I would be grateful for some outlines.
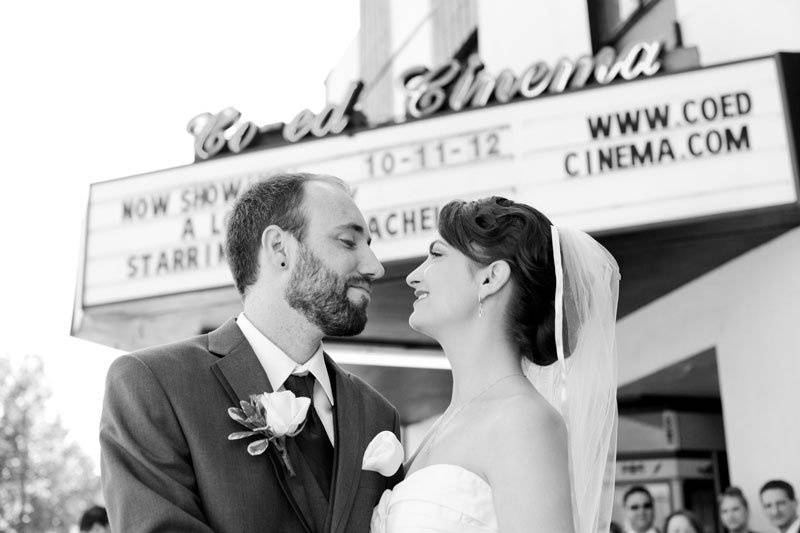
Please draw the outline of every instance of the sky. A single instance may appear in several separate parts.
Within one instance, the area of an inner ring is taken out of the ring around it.
[[[302,108],[321,109],[324,104],[324,80],[356,36],[359,27],[358,0],[229,1],[225,3],[183,0],[118,3],[96,1],[48,2],[6,2],[0,10],[0,101],[3,105],[0,133],[0,278],[2,288],[0,357],[42,356],[45,366],[43,381],[53,392],[50,410],[59,415],[73,438],[99,463],[98,427],[107,366],[122,352],[69,336],[77,276],[82,227],[90,183],[187,164],[193,161],[193,139],[186,131],[187,121],[203,111],[215,112],[232,105],[257,124],[288,121]]]

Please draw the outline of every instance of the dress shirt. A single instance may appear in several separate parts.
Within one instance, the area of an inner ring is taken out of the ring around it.
[[[303,375],[309,372],[315,377],[312,404],[317,413],[332,444],[334,444],[333,408],[334,400],[330,378],[325,364],[322,343],[312,357],[304,364],[298,364],[272,342],[250,322],[243,312],[237,316],[237,324],[254,351],[267,376],[274,391],[285,390],[284,383],[290,374]]]
[[[800,517],[798,517],[789,527],[786,532],[787,533],[800,533]]]

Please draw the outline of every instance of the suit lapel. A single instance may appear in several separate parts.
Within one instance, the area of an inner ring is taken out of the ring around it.
[[[235,393],[237,407],[240,400],[249,401],[250,394],[258,394],[262,392],[272,392],[272,387],[266,374],[255,354],[236,324],[235,320],[231,319],[218,329],[209,334],[209,350],[223,357],[212,366],[212,370],[218,378],[222,376]]]
[[[360,478],[362,454],[364,447],[364,408],[356,388],[346,373],[341,369],[325,354],[326,363],[334,380],[336,441],[335,446],[335,468],[333,476],[333,489],[331,495],[330,531],[334,533],[341,531],[346,526]]]
[[[230,319],[219,328],[209,334],[209,351],[221,356],[221,359],[212,365],[211,370],[228,394],[233,406],[239,406],[239,400],[249,401],[250,395],[273,391],[266,373],[234,319]],[[311,516],[308,511],[308,503],[302,482],[298,476],[292,477],[286,474],[284,465],[274,447],[270,446],[266,453],[281,487],[292,507],[306,530],[310,533],[311,529],[307,517]]]

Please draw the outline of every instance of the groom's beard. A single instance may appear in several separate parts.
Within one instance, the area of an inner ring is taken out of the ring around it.
[[[367,321],[367,300],[363,299],[357,304],[352,302],[347,295],[348,286],[371,287],[371,281],[357,274],[343,278],[325,266],[319,258],[309,249],[301,244],[297,263],[285,292],[285,296],[289,305],[301,313],[327,336],[353,336],[363,331]]]

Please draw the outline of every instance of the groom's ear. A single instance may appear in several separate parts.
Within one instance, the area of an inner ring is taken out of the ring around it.
[[[289,243],[288,234],[282,229],[276,225],[270,225],[262,231],[261,240],[261,253],[264,263],[272,266],[277,270],[284,270],[288,265],[288,251]]]
[[[510,278],[510,267],[506,261],[502,260],[498,260],[483,268],[480,273],[480,285],[479,292],[481,300],[501,290],[508,282]]]

